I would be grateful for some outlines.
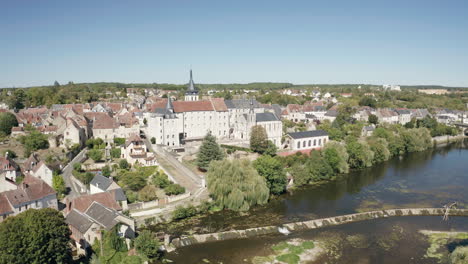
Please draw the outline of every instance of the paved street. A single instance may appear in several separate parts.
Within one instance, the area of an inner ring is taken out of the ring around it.
[[[68,187],[70,191],[67,196],[67,197],[72,198],[76,197],[80,195],[80,189],[81,189],[80,185],[82,185],[72,174],[74,164],[81,162],[86,158],[86,155],[87,149],[85,148],[70,162],[62,169],[62,175],[64,179],[67,189]]]

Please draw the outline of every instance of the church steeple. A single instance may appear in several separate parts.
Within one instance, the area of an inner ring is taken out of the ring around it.
[[[190,78],[186,93],[185,94],[185,101],[198,101],[198,91],[196,87],[195,86],[193,79],[192,69],[190,69]]]

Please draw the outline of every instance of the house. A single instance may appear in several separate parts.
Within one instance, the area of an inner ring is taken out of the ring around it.
[[[411,117],[414,118],[416,118],[418,120],[425,118],[427,116],[431,116],[431,115],[427,109],[409,109],[411,113]]]
[[[0,222],[9,216],[16,215],[30,208],[36,209],[49,208],[58,209],[58,205],[56,193],[54,189],[42,180],[27,174],[23,181],[16,189],[5,191],[0,193]]]
[[[79,196],[71,199],[66,198],[65,205],[66,203],[66,207],[64,211],[66,215],[74,209],[75,209],[81,212],[85,212],[88,207],[94,202],[98,202],[103,205],[107,207],[115,210],[119,212],[122,212],[122,207],[117,200],[117,192],[107,191],[105,192],[100,192],[92,194],[84,195]]]
[[[85,250],[93,244],[95,240],[101,241],[103,235],[102,231],[109,231],[115,227],[117,227],[118,235],[126,239],[127,245],[128,246],[131,239],[135,237],[135,224],[134,220],[124,215],[112,208],[110,208],[94,200],[85,210],[81,211],[73,208],[66,216],[66,223],[68,224],[71,231],[71,237],[75,242],[76,247],[81,254],[85,253]]]
[[[117,203],[121,206],[123,210],[127,210],[127,197],[126,197],[124,192],[119,185],[113,181],[112,177],[108,178],[99,173],[98,172],[90,183],[90,194],[94,194],[108,192],[113,196]]]
[[[396,109],[395,111],[398,115],[398,123],[402,125],[406,125],[404,124],[411,122],[411,117],[412,115],[410,110],[406,109]]]
[[[348,98],[352,97],[352,93],[340,93],[340,96],[344,98]]]
[[[339,111],[330,109],[324,114],[323,119],[324,120],[330,120],[328,121],[333,122],[336,118],[338,116],[338,112]]]
[[[364,137],[368,137],[372,135],[375,129],[375,125],[370,125],[368,126],[363,126],[361,133],[361,136]]]
[[[76,144],[83,146],[86,140],[86,133],[84,129],[79,126],[75,120],[71,118],[67,118],[66,121],[66,127],[63,133],[63,145],[68,148]]]
[[[53,170],[44,163],[46,162],[39,160],[39,159],[35,153],[32,153],[28,159],[24,162],[23,167],[23,172],[26,174],[30,174],[30,175],[43,180],[50,186],[53,186]]]
[[[391,109],[385,108],[383,109],[379,109],[376,111],[376,115],[378,118],[378,120],[380,123],[397,124],[399,123],[399,118],[397,113]]]
[[[323,130],[313,130],[311,131],[307,131],[288,133],[287,138],[284,144],[284,147],[295,151],[299,150],[303,150],[320,149],[329,141],[329,137],[327,132]]]
[[[0,157],[0,184],[0,191],[4,191],[10,189],[12,185],[7,183],[10,182],[15,183],[18,176],[21,176],[21,172],[20,168],[16,162],[8,156],[8,152],[6,152],[4,157]]]
[[[126,140],[126,142],[121,147],[121,158],[126,159],[129,163],[133,164],[137,163],[146,166],[151,166],[156,165],[156,160],[153,153],[148,150],[144,142],[139,135],[135,134]]]

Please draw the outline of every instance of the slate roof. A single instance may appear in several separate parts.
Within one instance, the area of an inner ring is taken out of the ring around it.
[[[278,117],[274,114],[269,112],[264,112],[266,113],[256,113],[256,121],[259,122],[264,122],[279,121]]]
[[[297,139],[314,137],[327,136],[328,134],[326,131],[322,130],[313,130],[311,131],[306,131],[298,132],[288,133],[290,137],[294,138],[292,139]]]
[[[253,100],[249,99],[233,99],[231,100],[225,100],[225,103],[228,109],[246,109],[250,108],[251,100],[253,103],[254,108],[260,108],[260,104],[254,98]]]
[[[411,113],[411,111],[406,109],[396,109],[395,111],[400,115],[405,115],[403,114],[410,115]]]
[[[95,176],[90,183],[90,185],[93,185],[97,187],[102,190],[107,190],[107,188],[111,185],[113,181],[110,179],[106,177],[99,174],[96,174]]]
[[[325,114],[325,116],[337,117],[338,115],[338,111],[334,110],[328,110]]]
[[[127,201],[127,198],[124,192],[121,188],[116,188],[118,189],[109,190],[110,193],[113,194],[116,201]]]
[[[94,220],[102,226],[107,230],[109,230],[113,227],[118,223],[119,223],[116,219],[119,214],[115,210],[108,208],[97,202],[93,202],[90,207],[86,210],[85,214],[89,216],[90,218]]]
[[[70,225],[77,229],[80,233],[84,234],[91,226],[93,222],[89,217],[78,211],[74,209],[66,216],[65,222]]]

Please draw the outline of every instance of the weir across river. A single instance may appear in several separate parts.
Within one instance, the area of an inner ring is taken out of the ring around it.
[[[278,228],[286,228],[292,233],[297,231],[324,228],[325,227],[339,225],[356,222],[397,216],[442,216],[446,215],[451,216],[463,216],[468,217],[468,209],[449,209],[447,213],[444,208],[409,208],[405,209],[393,209],[367,212],[344,215],[298,222],[289,223],[279,226],[269,226],[239,230],[226,231],[222,232],[187,236],[173,239],[172,244],[177,248],[197,244],[234,239],[239,239],[255,237],[257,236],[271,234],[281,234]]]

